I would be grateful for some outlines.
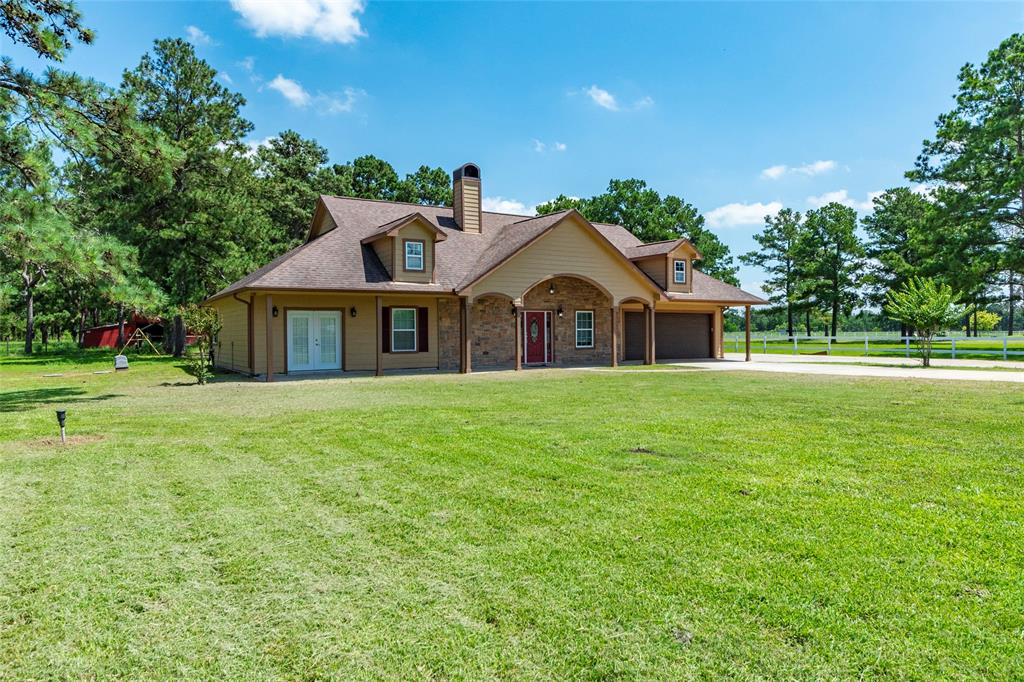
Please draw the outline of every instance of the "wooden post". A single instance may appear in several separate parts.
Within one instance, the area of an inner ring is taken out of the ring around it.
[[[472,352],[471,308],[471,304],[468,297],[461,298],[462,312],[462,330],[463,352],[462,373],[467,374],[472,373],[472,362],[471,358]]]
[[[650,365],[654,364],[656,360],[655,329],[655,312],[653,304],[645,304],[646,339],[647,344],[645,364]]]
[[[746,344],[745,361],[749,362],[751,359],[751,306],[748,304],[745,308],[745,338]]]
[[[618,367],[619,328],[619,312],[620,310],[618,306],[611,306],[611,351],[612,355],[611,362],[611,367]]]
[[[515,370],[519,372],[522,368],[523,344],[523,328],[522,324],[523,306],[515,306],[515,359]]]
[[[273,382],[273,306],[272,295],[268,294],[266,298],[266,382]]]
[[[376,318],[376,332],[375,336],[376,340],[376,357],[375,376],[383,376],[382,328],[383,316],[382,296],[375,296]]]

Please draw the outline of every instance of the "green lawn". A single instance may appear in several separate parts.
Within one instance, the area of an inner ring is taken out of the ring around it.
[[[134,361],[128,374],[92,374],[110,366],[108,355],[88,354],[78,361],[0,359],[0,679],[53,678],[435,679],[784,678],[1020,678],[1024,673],[1024,396],[1017,386],[724,372],[569,372],[389,377],[262,384],[230,379],[195,387],[172,361]],[[55,446],[57,407],[66,407],[74,446]]]
[[[864,338],[844,337],[829,344],[825,338],[804,339],[798,338],[798,354],[805,354],[920,358],[920,353],[915,343],[911,342],[908,348],[906,343],[895,338],[875,337],[870,338],[867,353],[865,353]],[[959,337],[955,340],[956,359],[970,359],[1003,360],[1003,340],[986,338]],[[785,338],[773,337],[766,338],[754,332],[751,341],[751,353],[756,354],[793,354],[793,343]],[[1024,336],[1006,337],[1007,361],[1024,362]],[[745,352],[746,344],[743,336],[730,333],[725,336],[723,348],[727,352]],[[953,342],[949,340],[934,341],[933,351],[934,357],[944,359],[953,358]]]

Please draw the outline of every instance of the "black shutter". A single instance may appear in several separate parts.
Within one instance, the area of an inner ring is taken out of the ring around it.
[[[382,353],[391,353],[391,307],[382,307],[381,331]]]
[[[428,352],[428,308],[421,307],[417,309],[417,323],[418,341],[417,350],[420,352]]]

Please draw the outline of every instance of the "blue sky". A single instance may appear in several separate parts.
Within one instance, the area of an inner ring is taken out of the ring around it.
[[[255,124],[254,143],[290,127],[321,142],[338,162],[364,154],[380,155],[404,174],[422,163],[451,169],[469,160],[481,165],[484,193],[490,206],[525,210],[560,193],[585,197],[603,190],[610,178],[640,177],[662,193],[673,193],[696,205],[735,254],[751,249],[763,214],[783,205],[803,210],[834,198],[864,210],[873,192],[901,184],[938,114],[951,108],[959,67],[980,60],[1005,37],[1024,26],[1023,3],[756,3],[680,4],[558,3],[420,3],[295,0],[289,3],[237,0],[232,2],[81,2],[87,24],[98,32],[95,45],[73,50],[67,67],[115,85],[157,38],[176,35],[190,39],[228,85],[248,98],[244,113]],[[755,291],[762,273],[745,267],[740,274],[745,287]]]

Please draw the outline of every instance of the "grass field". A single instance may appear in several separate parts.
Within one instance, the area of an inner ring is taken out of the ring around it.
[[[849,336],[841,337],[829,344],[825,337],[797,338],[797,354],[806,354],[920,358],[920,353],[914,341],[908,344],[895,336],[891,338],[876,335],[870,337],[866,353],[863,337]],[[933,342],[933,357],[945,359],[954,357],[955,344],[955,359],[977,359],[1018,361],[1024,365],[1024,336],[1019,335],[1002,338],[978,338],[960,337],[953,340],[946,338]],[[764,353],[794,355],[794,345],[791,340],[775,335],[766,336],[753,333],[751,341],[751,352],[756,355]],[[724,348],[726,352],[745,352],[746,344],[743,334],[730,333],[725,335]],[[1004,339],[1007,357],[1003,357]]]
[[[110,366],[109,356],[0,360],[0,679],[53,678],[435,679],[792,678],[1020,678],[1024,673],[1024,416],[1024,396],[1013,386],[723,372],[582,372],[558,371],[253,383],[231,379],[197,388],[171,360],[137,360],[126,374],[92,374]],[[54,409],[65,407],[73,445],[58,447]]]

